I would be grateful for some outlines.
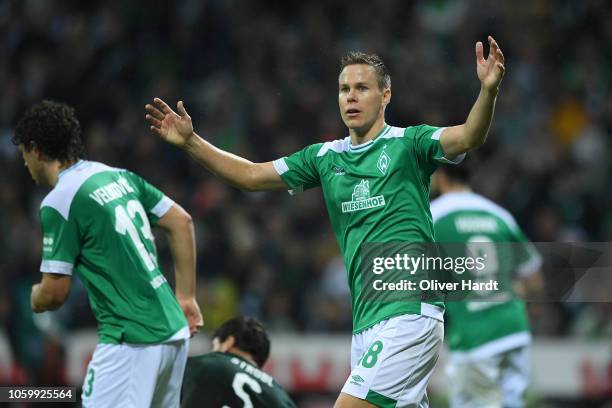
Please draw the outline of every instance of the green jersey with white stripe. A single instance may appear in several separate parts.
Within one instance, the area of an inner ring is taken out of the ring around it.
[[[447,315],[447,338],[451,352],[464,353],[474,356],[488,356],[528,344],[530,340],[528,321],[524,302],[514,294],[512,283],[514,279],[527,276],[538,271],[541,265],[541,257],[535,247],[527,239],[510,213],[491,201],[477,194],[468,191],[447,193],[431,202],[431,208],[437,241],[441,243],[467,243],[471,251],[482,249],[486,257],[486,268],[479,275],[471,274],[470,279],[492,279],[499,282],[499,292],[495,294],[494,301],[479,301],[476,294],[468,300],[461,300],[448,301],[446,305]],[[461,247],[448,245],[453,248]]]
[[[43,251],[41,272],[71,275],[75,271],[86,288],[92,310],[99,324],[98,331],[100,343],[138,343],[149,344],[189,337],[186,319],[158,265],[156,249],[150,227],[171,208],[174,202],[138,176],[128,171],[112,168],[98,162],[81,161],[60,173],[56,186],[43,200],[40,209],[43,237]]]
[[[439,139],[443,129],[425,125],[403,128],[386,126],[373,140],[353,147],[349,138],[311,145],[298,152],[273,162],[275,169],[293,192],[321,186],[329,216],[345,262],[352,298],[353,332],[357,333],[385,319],[402,314],[423,314],[442,320],[443,303],[399,300],[388,302],[374,301],[366,298],[362,285],[360,248],[365,243],[433,243],[433,226],[429,208],[430,177],[439,162],[446,162]]]

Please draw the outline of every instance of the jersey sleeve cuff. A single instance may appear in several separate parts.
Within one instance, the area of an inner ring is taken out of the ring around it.
[[[40,271],[44,273],[53,273],[65,275],[72,275],[73,268],[73,264],[68,262],[52,260],[43,260],[40,267]]]
[[[169,198],[170,197],[164,196],[155,206],[151,211],[152,214],[159,218],[163,217],[170,209],[174,204],[174,201]]]
[[[280,158],[278,159],[273,161],[272,163],[274,168],[280,176],[281,176],[288,171],[289,171],[289,168],[284,159],[285,158]]]
[[[278,159],[273,161],[272,163],[274,168],[278,174],[278,175],[282,177],[282,175],[289,171],[289,168],[284,158],[280,158]],[[303,191],[303,187],[299,186],[292,189],[288,190],[289,195],[295,195],[300,193]]]
[[[437,160],[440,162],[448,164],[458,164],[462,162],[465,158],[467,153],[463,153],[453,158],[448,158],[443,156]],[[431,139],[439,141],[440,138],[443,131],[444,131],[445,127],[442,127],[438,129],[432,134]]]
[[[465,159],[466,155],[466,153],[463,153],[451,159],[444,157],[444,156],[439,159],[440,162],[450,164],[455,164],[455,165],[460,163]]]

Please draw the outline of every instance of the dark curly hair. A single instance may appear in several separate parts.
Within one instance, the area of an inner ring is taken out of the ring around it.
[[[270,341],[263,325],[256,318],[242,316],[238,316],[227,321],[220,326],[214,333],[212,339],[217,338],[222,342],[226,340],[231,334],[235,339],[234,347],[250,354],[260,368],[265,364],[269,356],[270,350]]]
[[[362,64],[372,66],[376,72],[378,85],[380,90],[391,87],[391,79],[389,71],[381,58],[375,54],[369,54],[358,51],[350,51],[341,58],[340,65],[340,73],[346,66]]]
[[[27,152],[36,147],[47,158],[51,160],[57,160],[63,163],[75,161],[84,156],[84,148],[81,138],[81,128],[73,108],[65,104],[52,101],[44,100],[27,110],[20,119],[16,127],[12,142],[16,145],[23,145]]]

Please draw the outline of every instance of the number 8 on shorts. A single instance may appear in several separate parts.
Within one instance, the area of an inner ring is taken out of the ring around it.
[[[367,352],[363,355],[360,361],[361,365],[365,368],[372,368],[377,363],[378,359],[378,355],[382,352],[383,348],[383,343],[380,341],[375,341],[370,347]]]

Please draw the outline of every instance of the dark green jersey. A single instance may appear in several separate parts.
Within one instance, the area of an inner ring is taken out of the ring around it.
[[[100,343],[139,343],[150,344],[189,337],[186,319],[158,265],[155,243],[150,227],[171,208],[173,202],[157,189],[138,176],[128,171],[112,168],[100,163],[85,161],[81,161],[61,172],[55,187],[44,199],[40,209],[43,237],[43,250],[41,272],[71,275],[75,271],[86,288],[92,310],[99,324],[98,330]]]
[[[378,302],[367,299],[362,286],[365,278],[360,273],[362,243],[432,243],[434,238],[433,226],[429,208],[430,176],[440,162],[447,162],[438,139],[443,129],[425,125],[403,128],[385,125],[381,133],[369,142],[356,146],[351,145],[350,138],[311,145],[294,154],[274,161],[274,167],[293,192],[321,185],[329,217],[345,261],[352,298],[353,332],[359,332],[387,318],[403,314],[421,314],[442,319],[443,303],[432,302],[434,306],[415,301],[402,300],[390,302]]]
[[[493,279],[499,282],[501,290],[497,293],[495,302],[487,302],[475,300],[463,301],[449,301],[446,306],[447,320],[446,336],[452,352],[469,352],[473,355],[491,355],[524,345],[529,342],[529,327],[524,302],[514,294],[512,282],[517,277],[525,276],[538,271],[541,265],[541,257],[533,245],[527,239],[510,213],[486,198],[471,192],[454,192],[445,194],[432,202],[431,207],[437,239],[440,243],[468,243],[473,251],[479,245],[487,254],[487,266],[481,277],[486,280]],[[477,276],[470,277],[478,280]]]
[[[186,408],[280,408],[289,408],[296,406],[281,386],[268,374],[262,371],[249,362],[240,357],[230,353],[213,352],[205,355],[188,358],[184,376],[181,400],[181,407]]]

